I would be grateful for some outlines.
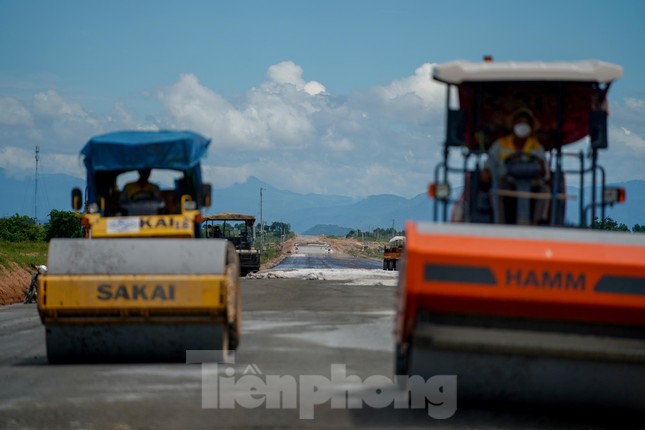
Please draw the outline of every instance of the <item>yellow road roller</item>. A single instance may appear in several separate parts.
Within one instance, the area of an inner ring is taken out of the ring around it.
[[[227,351],[236,349],[240,338],[239,259],[233,246],[226,240],[200,240],[200,224],[203,220],[200,209],[210,205],[211,186],[202,182],[200,160],[206,152],[211,140],[190,131],[123,131],[93,137],[81,150],[88,176],[85,194],[79,189],[72,190],[72,206],[81,218],[85,237],[81,239],[54,239],[50,241],[46,274],[39,279],[38,310],[46,331],[47,356],[50,363],[78,361],[185,361],[187,350]]]

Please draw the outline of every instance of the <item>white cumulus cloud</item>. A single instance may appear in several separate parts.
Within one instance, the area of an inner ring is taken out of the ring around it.
[[[625,103],[628,108],[641,112],[645,112],[645,101],[643,100],[631,97],[629,97],[625,99]]]
[[[0,97],[0,124],[4,125],[27,126],[32,125],[33,119],[31,114],[26,107],[22,105],[19,101],[9,97]]]
[[[272,185],[301,192],[333,193],[360,196],[374,192],[413,195],[424,191],[427,173],[436,153],[428,148],[439,140],[434,135],[441,122],[439,116],[433,115],[434,103],[442,91],[429,81],[432,65],[423,65],[411,76],[362,93],[358,92],[346,96],[328,94],[323,84],[314,80],[305,81],[302,67],[288,60],[268,67],[264,81],[231,99],[204,85],[194,73],[183,73],[174,84],[158,89],[157,98],[166,112],[160,117],[143,120],[132,113],[122,101],[116,101],[113,112],[104,118],[95,115],[78,103],[68,100],[53,90],[39,93],[34,96],[31,108],[40,137],[32,142],[71,150],[67,155],[76,155],[82,146],[92,135],[118,129],[188,129],[196,131],[212,139],[210,154],[204,162],[205,176],[216,186],[225,186],[256,176]],[[393,166],[407,166],[407,170],[422,169],[422,176],[410,172],[389,177]],[[60,167],[76,172],[78,167],[73,163],[60,161]],[[53,143],[46,143],[43,136],[54,137]]]
[[[319,82],[315,81],[306,82],[303,78],[303,71],[302,67],[290,61],[286,61],[270,66],[267,72],[267,82],[265,83],[265,87],[270,87],[275,85],[279,86],[287,84],[292,85],[299,90],[303,90],[310,95],[316,95],[325,92],[325,86]]]
[[[35,170],[35,155],[34,148],[29,149],[12,146],[0,147],[0,167],[10,176],[18,178],[33,175]],[[78,154],[65,154],[41,150],[39,158],[39,173],[63,173],[81,178],[85,177],[84,167]]]
[[[20,177],[31,174],[35,165],[34,156],[34,152],[26,149],[11,146],[0,147],[0,168],[6,169],[11,175]]]
[[[194,74],[184,74],[176,84],[160,91],[159,98],[170,115],[173,125],[179,128],[186,128],[195,130],[213,138],[215,147],[245,150],[270,149],[285,145],[289,146],[306,144],[312,129],[310,121],[307,115],[312,107],[300,105],[298,96],[287,90],[282,92],[280,86],[272,87],[270,92],[267,86],[250,90],[243,101],[236,106],[217,93],[202,85]],[[279,74],[284,79],[289,75]]]
[[[374,88],[373,91],[382,103],[386,106],[389,111],[390,116],[407,116],[417,121],[428,121],[430,115],[440,113],[444,109],[446,85],[437,82],[432,79],[432,64],[426,63],[416,69],[414,75],[409,76],[392,82],[385,86]]]
[[[345,94],[330,94],[323,83],[315,80],[305,80],[303,68],[290,60],[269,66],[262,81],[233,97],[228,97],[208,87],[193,73],[181,74],[173,84],[158,89],[156,99],[162,108],[161,113],[140,118],[123,101],[115,100],[112,112],[105,116],[95,115],[90,108],[67,96],[51,90],[34,94],[30,101],[0,96],[0,167],[8,171],[33,173],[33,146],[40,145],[43,172],[62,172],[83,176],[77,152],[92,135],[120,129],[191,129],[212,139],[211,149],[203,165],[205,178],[216,187],[225,187],[254,176],[276,187],[303,193],[311,192],[361,196],[390,193],[410,197],[424,192],[440,157],[444,130],[445,86],[432,80],[432,64],[423,64],[406,76],[378,86]],[[610,149],[601,153],[601,162],[606,168],[609,182],[645,178],[641,154],[645,152],[645,127],[642,120],[645,102],[634,96],[612,103],[610,121]]]
[[[33,107],[36,114],[41,116],[59,119],[66,118],[87,123],[94,126],[98,124],[97,120],[93,118],[84,110],[80,104],[68,102],[54,90],[35,94],[34,99]]]
[[[325,92],[326,88],[320,83],[316,81],[308,81],[304,86],[304,91],[310,95],[315,95],[320,94]]]

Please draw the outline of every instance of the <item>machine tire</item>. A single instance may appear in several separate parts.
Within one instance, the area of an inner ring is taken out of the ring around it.
[[[241,302],[239,294],[239,290],[235,297],[235,316],[232,322],[226,324],[227,337],[228,343],[228,349],[231,351],[235,351],[238,347],[240,342],[241,334]],[[228,315],[227,320],[228,322]]]
[[[227,335],[226,333],[227,345],[228,350],[233,351],[237,350],[240,340],[240,325],[239,318],[236,318],[232,324],[227,324],[226,327]]]
[[[409,369],[409,355],[403,352],[405,348],[398,342],[395,349],[395,375],[408,375]]]
[[[389,264],[389,260],[384,259],[383,262],[383,270],[388,270]]]
[[[222,329],[222,342],[221,346],[222,356],[222,361],[226,361],[228,357],[228,353],[230,349],[230,336],[231,326],[232,325],[225,323]]]
[[[121,324],[45,325],[47,360],[52,364],[95,362],[103,363],[114,362],[186,362],[186,350],[198,350],[221,351],[221,356],[217,356],[216,360],[226,361],[230,345],[228,324],[221,322],[213,322],[186,325],[170,324]]]
[[[237,325],[237,321],[233,324],[228,324],[227,327],[227,337],[228,343],[227,348],[232,351],[236,351],[239,341],[237,333],[237,329],[234,327]]]

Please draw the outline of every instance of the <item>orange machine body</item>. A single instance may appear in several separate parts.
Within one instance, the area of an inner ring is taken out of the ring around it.
[[[399,310],[397,328],[397,340],[402,343],[409,339],[419,311],[441,314],[452,314],[474,316],[520,318],[566,322],[645,327],[645,235],[624,233],[555,228],[424,223],[409,222],[406,227],[407,241],[405,260],[399,283]]]

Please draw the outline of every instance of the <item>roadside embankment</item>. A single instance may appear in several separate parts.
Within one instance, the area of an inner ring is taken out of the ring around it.
[[[28,270],[14,262],[10,262],[7,267],[0,265],[0,305],[5,305],[19,303],[23,302],[23,296],[31,281],[31,275]]]

